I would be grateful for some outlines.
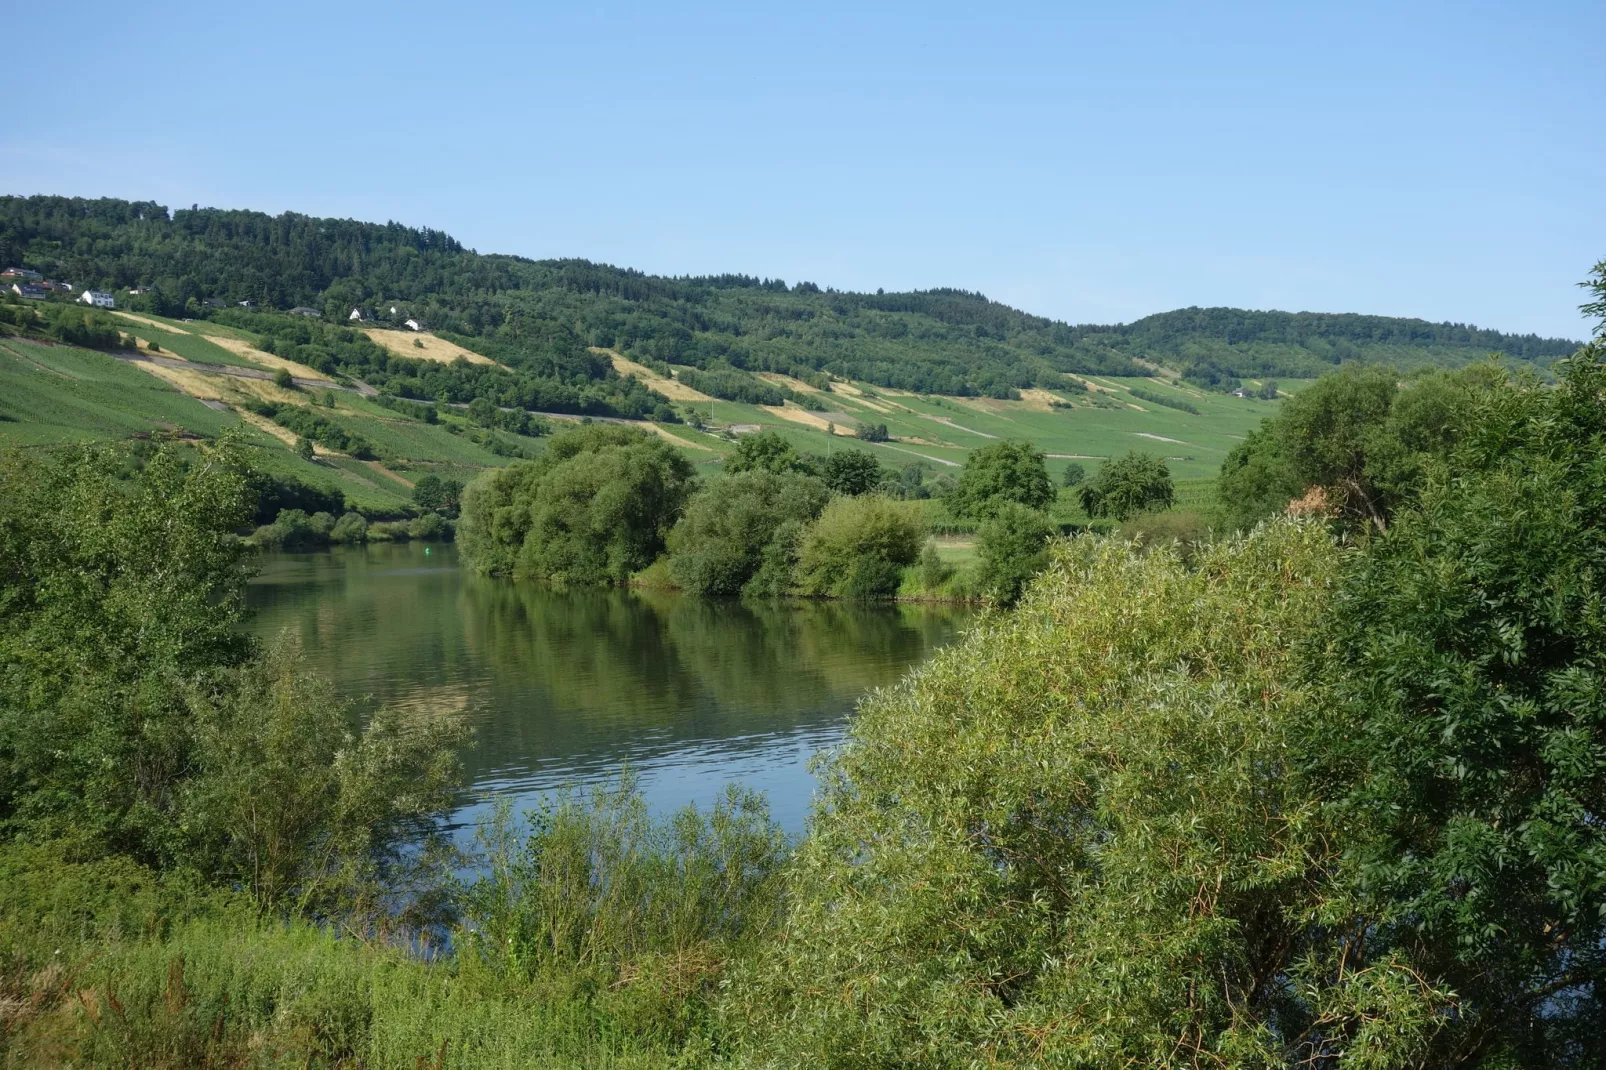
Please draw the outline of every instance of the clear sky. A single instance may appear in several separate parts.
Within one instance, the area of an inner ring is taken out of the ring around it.
[[[1600,81],[1606,2],[1370,3],[665,4],[392,3],[16,4],[4,16],[9,98],[0,120],[0,192],[106,196],[406,222],[444,229],[481,251],[585,258],[667,274],[741,272],[846,289],[962,287],[1068,322],[1114,322],[1191,304],[1406,315],[1584,338],[1577,283],[1606,252],[1606,110]]]

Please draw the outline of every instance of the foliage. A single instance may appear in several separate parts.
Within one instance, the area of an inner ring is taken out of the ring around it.
[[[455,515],[459,509],[463,486],[462,482],[452,479],[444,479],[433,473],[426,473],[415,482],[413,490],[413,499],[421,508],[443,512],[448,515]]]
[[[978,583],[987,596],[1004,605],[1014,604],[1028,581],[1045,567],[1048,561],[1047,547],[1049,538],[1057,533],[1057,528],[1044,514],[1013,501],[1006,501],[980,525],[977,537]]]
[[[923,540],[921,528],[908,510],[881,496],[835,497],[804,534],[796,573],[799,590],[808,595],[853,598],[881,597],[894,593],[899,587],[901,569],[916,560]]]
[[[724,470],[731,473],[760,470],[778,473],[799,469],[803,462],[796,451],[785,438],[775,431],[764,431],[759,433],[744,435],[738,441],[735,449],[725,456]]]
[[[1084,510],[1090,517],[1108,517],[1122,522],[1143,512],[1168,509],[1174,501],[1174,487],[1165,460],[1143,452],[1130,451],[1123,457],[1112,460],[1103,465],[1092,479],[1083,483],[1076,492]]]
[[[379,454],[374,445],[361,435],[347,429],[332,418],[319,413],[308,406],[261,401],[253,406],[254,410],[305,439],[321,444],[332,450],[348,453],[357,459],[368,460],[379,458]]]
[[[0,794],[0,836],[61,841],[82,857],[125,855],[140,862],[192,873],[204,883],[248,888],[261,905],[380,910],[395,892],[406,845],[418,843],[447,805],[459,727],[451,720],[404,726],[394,714],[380,713],[359,733],[346,706],[332,700],[328,686],[298,673],[293,650],[276,646],[264,654],[238,629],[243,614],[244,548],[232,533],[250,514],[251,496],[232,444],[226,442],[188,463],[166,448],[132,471],[111,451],[72,451],[54,462],[12,453],[0,457]]]
[[[706,815],[690,805],[665,821],[654,821],[628,772],[617,783],[560,792],[529,816],[528,836],[521,842],[505,809],[482,834],[488,857],[488,875],[468,888],[464,910],[471,935],[466,952],[486,960],[500,971],[530,981],[552,972],[592,973],[601,984],[612,985],[636,971],[666,967],[653,958],[699,956],[685,963],[696,974],[689,986],[698,990],[717,977],[720,954],[771,932],[778,917],[785,841],[762,797],[731,785]]]
[[[886,442],[890,440],[889,430],[885,423],[874,424],[870,423],[864,423],[859,426],[855,432],[855,437],[863,441],[872,442]]]
[[[789,568],[784,575],[776,574],[788,561],[800,527],[818,517],[828,498],[826,488],[816,478],[792,472],[778,474],[762,466],[717,478],[694,494],[668,538],[668,574],[686,591],[708,595],[730,595],[742,592],[761,572],[765,573],[750,593],[786,593],[792,582]]]
[[[828,489],[837,494],[853,496],[869,492],[881,482],[881,466],[876,457],[868,451],[859,449],[845,449],[831,454],[821,463],[821,477]],[[919,470],[915,469],[914,485],[919,486]]]
[[[973,451],[968,457],[955,489],[945,500],[949,510],[954,516],[981,519],[991,516],[1006,502],[1015,502],[1032,509],[1042,509],[1055,499],[1056,493],[1046,468],[1044,454],[1025,441],[1002,440]]]
[[[1384,527],[1393,511],[1415,494],[1428,461],[1443,457],[1466,431],[1465,413],[1472,399],[1501,374],[1495,367],[1484,363],[1450,373],[1429,372],[1400,385],[1392,369],[1353,366],[1318,381],[1286,403],[1277,416],[1266,421],[1227,456],[1218,483],[1218,497],[1229,522],[1241,527],[1280,510],[1316,487],[1322,508],[1332,511],[1345,527]]]
[[[1139,399],[1195,415],[1199,415],[1200,411],[1194,404],[1181,398],[1170,395],[1139,385],[1134,384],[1128,387],[1128,392]]]
[[[1440,1065],[1593,1065],[1606,1017],[1598,990],[1606,973],[1606,885],[1600,877],[1606,837],[1598,818],[1606,804],[1606,699],[1599,676],[1606,650],[1606,610],[1600,580],[1606,559],[1606,371],[1590,350],[1562,365],[1559,389],[1495,379],[1467,397],[1458,441],[1347,576],[1323,640],[1323,704],[1302,749],[1349,834],[1344,870],[1354,913],[1331,937],[1345,942],[1356,970],[1397,955],[1433,985],[1454,994],[1432,1061]]]
[[[359,513],[347,512],[337,519],[332,513],[321,511],[310,515],[299,509],[282,509],[272,523],[258,527],[249,540],[257,549],[268,550],[301,551],[323,548],[333,544],[361,544],[368,539],[368,523]]]
[[[545,452],[534,462],[522,462],[481,474],[464,492],[459,535],[465,560],[478,571],[577,583],[626,582],[631,573],[649,565],[663,549],[668,532],[679,517],[691,489],[692,467],[681,453],[660,439],[620,424],[597,423],[552,436]]]
[[[1072,488],[1079,486],[1086,477],[1085,467],[1078,462],[1072,461],[1067,464],[1062,475],[1062,483],[1065,487]]]
[[[825,778],[825,796],[797,860],[782,937],[731,981],[727,1028],[752,1039],[756,1062],[813,1066],[1129,1065],[1292,1065],[1308,1039],[1283,1008],[1302,1000],[1314,1032],[1344,1034],[1352,1066],[1411,1065],[1433,1035],[1440,996],[1386,956],[1365,971],[1346,971],[1336,954],[1307,960],[1303,934],[1323,901],[1322,872],[1335,861],[1321,811],[1287,770],[1289,739],[1309,698],[1297,679],[1296,637],[1312,627],[1328,599],[1341,560],[1319,526],[1283,524],[1207,550],[1194,569],[1163,549],[1140,556],[1118,541],[1081,538],[1063,544],[1015,613],[994,617],[892,689],[868,697]]]

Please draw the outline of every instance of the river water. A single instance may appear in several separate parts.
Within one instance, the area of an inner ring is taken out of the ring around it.
[[[956,606],[704,600],[671,593],[589,589],[569,591],[482,577],[461,568],[452,545],[384,544],[307,554],[268,554],[248,590],[253,630],[268,636],[287,628],[300,636],[307,659],[353,697],[370,703],[459,712],[475,728],[475,745],[463,756],[470,780],[455,821],[466,830],[500,796],[524,810],[553,787],[613,777],[628,762],[653,810],[663,812],[694,802],[705,808],[733,780],[766,792],[774,816],[790,834],[802,832],[814,785],[807,759],[838,741],[857,699],[873,688],[888,685],[961,633],[973,613]]]

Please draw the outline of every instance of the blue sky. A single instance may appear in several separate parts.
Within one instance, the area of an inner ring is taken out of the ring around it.
[[[847,289],[962,287],[1069,322],[1115,322],[1190,304],[1408,315],[1583,338],[1577,283],[1606,252],[1606,118],[1598,80],[1606,3],[1574,3],[554,5],[515,3],[17,5],[6,17],[12,94],[0,124],[0,192],[110,196],[396,221],[445,229],[480,251],[589,258],[664,274],[742,272]]]

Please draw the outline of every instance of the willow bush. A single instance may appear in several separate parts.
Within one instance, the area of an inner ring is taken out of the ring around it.
[[[1430,1041],[1444,995],[1386,955],[1361,972],[1336,967],[1321,922],[1338,857],[1324,811],[1290,761],[1291,733],[1310,703],[1295,648],[1331,599],[1343,556],[1319,526],[1286,521],[1204,550],[1191,568],[1165,547],[1141,555],[1123,542],[1082,538],[1058,545],[1052,565],[1012,614],[995,616],[898,685],[865,701],[846,745],[827,772],[823,801],[792,871],[792,904],[779,939],[729,990],[727,1027],[755,1044],[754,1058],[810,1066],[1127,1065],[1281,1065],[1304,1041],[1279,1030],[1282,1020],[1344,1031],[1353,1065],[1400,1065]]]

